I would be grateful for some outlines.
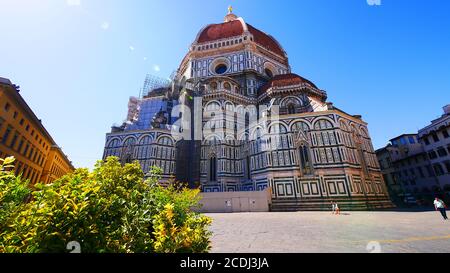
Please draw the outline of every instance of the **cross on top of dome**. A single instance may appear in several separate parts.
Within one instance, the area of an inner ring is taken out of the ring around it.
[[[230,5],[228,8],[228,13],[225,17],[225,20],[223,21],[228,22],[233,21],[237,19],[237,17],[234,13],[233,15],[233,7]]]

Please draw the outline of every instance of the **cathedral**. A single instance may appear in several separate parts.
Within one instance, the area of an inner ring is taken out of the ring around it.
[[[286,52],[275,38],[256,28],[234,14],[230,8],[222,23],[208,25],[199,31],[170,83],[153,85],[138,98],[132,97],[129,102],[127,120],[121,125],[112,127],[111,133],[107,134],[103,158],[118,156],[124,164],[138,160],[146,174],[152,166],[159,166],[163,173],[162,184],[174,180],[186,182],[192,187],[200,187],[203,192],[258,191],[268,189],[271,195],[273,211],[329,209],[331,200],[338,202],[343,209],[375,209],[392,207],[373,147],[366,123],[357,115],[348,114],[327,101],[328,94],[312,82],[292,72]]]

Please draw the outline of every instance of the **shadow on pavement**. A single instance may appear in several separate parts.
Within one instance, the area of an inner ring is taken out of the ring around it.
[[[383,211],[400,212],[429,212],[434,211],[436,210],[432,207],[396,207],[398,208],[388,209],[387,209]]]

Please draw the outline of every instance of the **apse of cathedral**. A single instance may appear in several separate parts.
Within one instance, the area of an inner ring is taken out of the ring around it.
[[[270,190],[273,211],[320,209],[328,209],[331,201],[338,201],[342,207],[361,209],[392,207],[366,124],[359,116],[346,113],[327,101],[327,93],[312,82],[292,72],[286,52],[275,38],[256,28],[234,14],[231,8],[222,23],[208,25],[199,32],[170,83],[152,88],[139,97],[130,99],[127,120],[120,126],[114,126],[106,138],[104,157],[117,156],[124,163],[139,161],[145,174],[154,166],[161,167],[163,183],[173,180],[188,182],[191,187],[200,187],[203,192],[253,191]]]

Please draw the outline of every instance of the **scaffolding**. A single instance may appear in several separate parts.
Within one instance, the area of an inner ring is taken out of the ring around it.
[[[144,84],[141,90],[140,94],[140,98],[146,97],[147,96],[153,91],[157,89],[168,88],[170,88],[172,82],[171,79],[166,79],[162,78],[152,75],[148,74],[145,79]]]

